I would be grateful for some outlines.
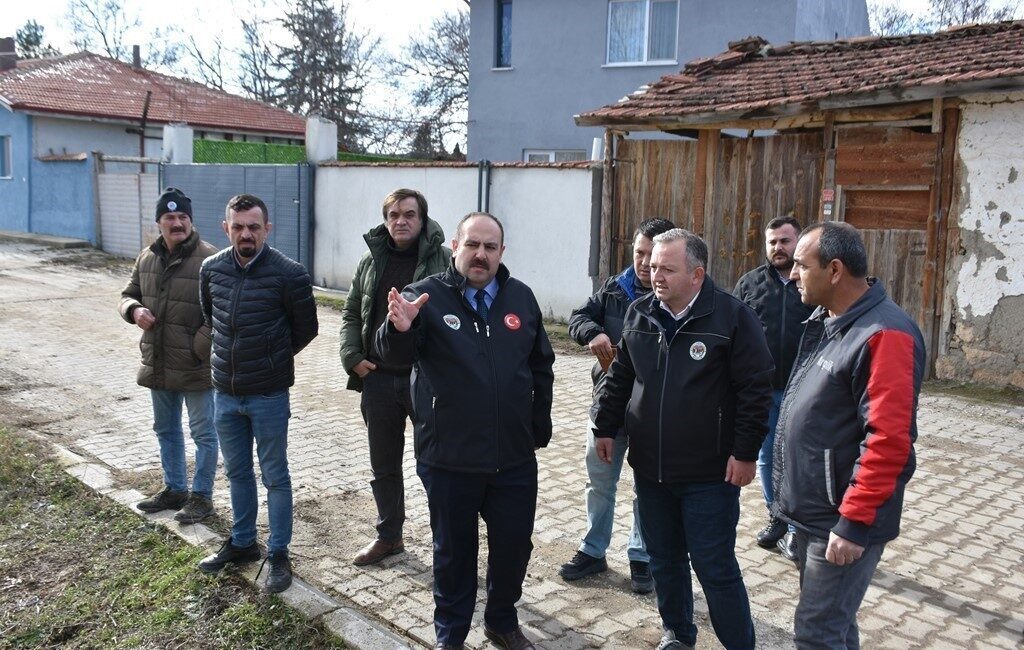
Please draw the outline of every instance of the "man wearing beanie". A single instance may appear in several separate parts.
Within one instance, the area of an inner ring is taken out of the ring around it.
[[[142,362],[136,382],[151,390],[155,431],[159,445],[164,487],[156,494],[138,503],[137,507],[144,512],[176,510],[175,520],[191,525],[213,514],[212,492],[218,455],[218,444],[215,429],[210,367],[211,336],[199,303],[199,272],[203,260],[217,252],[216,248],[201,240],[193,226],[191,200],[177,188],[167,188],[156,202],[156,221],[161,236],[138,255],[128,284],[122,292],[120,311],[122,317],[142,330]],[[182,404],[187,408],[190,432],[196,448],[195,467],[190,491],[188,482],[182,421]]]

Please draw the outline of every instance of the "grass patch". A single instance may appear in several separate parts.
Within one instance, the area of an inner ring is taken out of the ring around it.
[[[321,307],[325,307],[336,311],[341,312],[345,304],[345,299],[338,296],[315,292],[314,296],[316,304]]]
[[[585,354],[589,354],[587,348],[579,346],[570,336],[568,332],[568,326],[565,322],[553,320],[544,320],[544,326],[550,342],[556,353],[578,355]]]
[[[967,384],[944,380],[931,380],[924,383],[922,391],[940,394],[946,394],[999,405],[1005,405],[1024,406],[1024,391],[1010,386],[998,388],[974,384]]]
[[[204,553],[94,492],[63,472],[40,444],[0,428],[0,646],[7,648],[287,648],[344,648],[344,644],[317,624],[309,622],[275,596],[263,596],[237,575],[207,577],[195,568]]]

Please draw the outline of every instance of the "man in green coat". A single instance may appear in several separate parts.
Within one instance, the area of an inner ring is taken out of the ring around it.
[[[151,391],[155,431],[159,444],[164,486],[157,494],[138,503],[137,507],[144,512],[178,510],[175,519],[182,523],[193,524],[213,514],[212,493],[218,455],[218,443],[214,425],[210,362],[211,336],[199,305],[199,271],[203,260],[217,252],[215,247],[201,240],[192,223],[191,200],[177,188],[167,188],[157,201],[156,219],[160,237],[138,255],[130,280],[121,295],[119,310],[123,319],[143,330],[140,345],[142,356],[137,382]],[[182,404],[187,407],[190,433],[196,448],[194,477],[189,491],[182,423]]]
[[[354,565],[370,565],[403,551],[402,528],[405,520],[403,466],[406,419],[411,417],[410,366],[383,362],[374,343],[374,334],[387,317],[389,290],[394,287],[400,290],[409,284],[445,270],[451,261],[452,251],[443,245],[444,235],[439,224],[428,218],[427,201],[419,191],[398,188],[384,199],[382,208],[384,223],[373,228],[364,236],[369,250],[359,261],[343,311],[341,335],[341,361],[349,376],[347,389],[361,391],[361,410],[368,434],[372,475],[371,486],[378,513],[376,526],[377,537],[355,556]]]

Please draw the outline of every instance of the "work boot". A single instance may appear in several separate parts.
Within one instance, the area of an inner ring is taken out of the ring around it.
[[[264,586],[264,590],[269,593],[279,593],[284,591],[290,587],[292,583],[292,570],[290,560],[287,551],[276,551],[269,554],[267,558],[270,564],[270,571]]]
[[[644,594],[654,591],[655,585],[650,570],[649,563],[641,561],[630,561],[631,583],[633,593]]]
[[[771,517],[768,524],[757,533],[757,545],[762,548],[769,549],[773,548],[787,532],[787,524],[783,521],[775,517]]]
[[[179,522],[185,524],[195,524],[207,518],[212,515],[214,511],[211,498],[193,492],[189,494],[188,499],[183,507],[174,515],[174,519]]]
[[[229,564],[242,564],[254,562],[260,559],[261,553],[256,541],[245,547],[238,547],[232,544],[232,539],[228,538],[216,553],[208,556],[199,563],[198,568],[205,573],[213,574],[218,572]]]
[[[400,553],[404,551],[404,545],[401,539],[391,542],[385,541],[380,539],[376,539],[358,552],[353,561],[353,565],[360,566],[372,565],[378,563],[387,557]]]
[[[565,581],[574,581],[585,577],[606,571],[608,567],[605,558],[596,558],[579,550],[574,556],[571,561],[561,566],[559,574]]]
[[[794,533],[792,532],[787,532],[782,539],[778,540],[777,547],[783,556],[788,560],[796,562],[798,558],[797,546]]]
[[[535,650],[535,646],[524,634],[521,627],[517,627],[515,630],[503,634],[490,630],[485,624],[484,629],[485,637],[497,646],[505,650]]]
[[[166,486],[155,495],[137,503],[137,508],[143,512],[150,513],[154,513],[166,510],[178,510],[184,506],[188,499],[189,494],[188,491],[175,491]]]

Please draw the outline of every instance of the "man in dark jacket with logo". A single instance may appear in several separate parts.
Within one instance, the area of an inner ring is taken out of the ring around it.
[[[207,323],[213,327],[212,374],[215,393],[216,425],[231,493],[233,520],[231,535],[218,552],[200,562],[199,569],[213,574],[228,564],[251,562],[261,557],[256,540],[257,495],[251,448],[255,442],[263,483],[266,488],[270,535],[267,546],[271,569],[265,587],[271,593],[287,590],[292,580],[288,550],[292,529],[292,493],[287,458],[287,433],[290,414],[289,388],[294,384],[294,358],[319,332],[310,278],[304,267],[265,243],[272,228],[265,203],[257,197],[245,194],[230,199],[223,226],[232,245],[206,261],[201,270],[200,299]]]
[[[192,223],[191,200],[177,188],[167,188],[157,201],[156,219],[160,237],[137,256],[131,279],[121,294],[120,315],[142,330],[142,361],[137,380],[139,385],[150,388],[154,415],[154,428],[159,444],[164,486],[157,494],[138,503],[137,507],[145,513],[176,509],[175,520],[191,525],[213,514],[212,495],[218,452],[210,374],[210,328],[205,325],[198,295],[199,273],[203,260],[217,252],[215,247],[201,240]],[[182,403],[187,407],[190,433],[196,448],[194,477],[189,492],[182,422]]]
[[[664,219],[651,218],[641,222],[633,238],[633,264],[620,274],[611,278],[581,307],[573,311],[569,320],[569,334],[579,345],[586,345],[598,359],[592,372],[596,392],[600,380],[614,356],[615,347],[621,336],[624,317],[629,304],[651,291],[650,260],[654,237],[673,228],[672,223]],[[587,530],[575,556],[559,570],[562,578],[570,581],[608,570],[605,554],[611,538],[617,484],[628,444],[626,436],[616,436],[614,453],[611,462],[604,462],[597,457],[591,412],[585,460],[588,478],[586,493]],[[633,522],[627,549],[633,592],[648,594],[654,587],[649,568],[649,558],[643,541],[635,498],[633,504]]]
[[[409,380],[410,365],[385,363],[372,338],[387,317],[387,296],[391,287],[402,287],[447,269],[452,252],[443,245],[444,235],[441,226],[428,217],[426,199],[420,192],[408,189],[397,189],[384,199],[382,208],[384,223],[373,228],[364,237],[369,249],[358,264],[342,315],[341,344],[342,364],[349,376],[347,388],[361,392],[361,411],[367,428],[372,475],[371,487],[377,507],[376,538],[353,558],[356,565],[374,564],[403,550],[402,531],[405,515],[402,459],[405,446],[405,424],[412,411]]]
[[[759,453],[757,467],[763,495],[770,514],[774,494],[772,482],[772,460],[776,425],[783,392],[793,364],[805,320],[810,316],[813,308],[802,302],[795,283],[789,278],[793,265],[793,255],[801,228],[799,222],[791,216],[775,217],[768,223],[765,231],[766,263],[747,273],[739,279],[732,294],[752,307],[760,319],[775,365],[775,371],[772,382],[772,404],[769,412],[768,433]],[[796,560],[793,530],[787,531],[786,523],[770,515],[769,522],[757,535],[757,545],[767,549],[777,547],[787,559]]]
[[[394,287],[389,296],[388,320],[376,335],[385,362],[412,364],[414,439],[418,473],[427,493],[433,537],[434,617],[438,648],[462,648],[470,627],[477,592],[478,520],[482,517],[488,529],[487,603],[484,615],[484,635],[501,648],[520,650],[534,647],[519,627],[516,609],[531,552],[537,492],[536,448],[545,447],[550,440],[554,356],[543,326],[541,311],[531,290],[502,266],[503,228],[498,220],[487,213],[470,213],[457,226],[452,266],[444,273],[409,285],[401,295]]]
[[[905,487],[915,470],[916,411],[926,358],[923,337],[915,322],[887,296],[881,283],[867,276],[867,257],[862,238],[853,226],[839,222],[828,222],[807,228],[798,242],[792,275],[806,304],[819,305],[808,321],[781,408],[775,454],[775,510],[781,518],[797,527],[796,535],[801,592],[794,619],[796,648],[860,648],[856,613],[887,543],[898,536]]]
[[[658,650],[692,648],[696,642],[690,564],[702,584],[716,635],[727,650],[753,650],[755,641],[749,601],[734,552],[740,488],[753,480],[757,455],[766,432],[773,364],[757,315],[746,305],[720,289],[705,275],[708,248],[698,236],[680,228],[655,236],[651,265],[654,293],[633,303],[628,309],[617,354],[598,393],[595,423],[599,458],[610,460],[620,428],[630,437],[628,459],[634,473],[644,538],[647,544],[664,632]]]

